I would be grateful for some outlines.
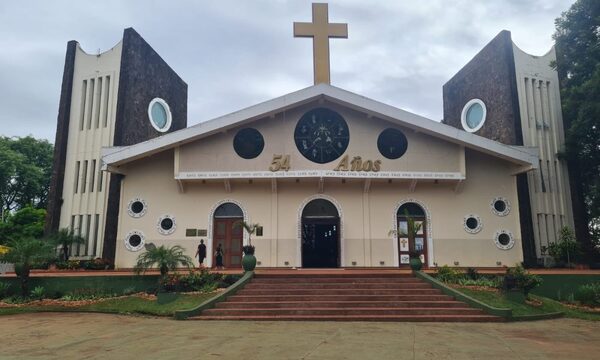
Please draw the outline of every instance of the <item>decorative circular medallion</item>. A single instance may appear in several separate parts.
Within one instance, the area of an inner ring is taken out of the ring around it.
[[[509,214],[511,209],[511,206],[509,201],[503,197],[495,197],[490,204],[492,212],[497,215],[500,216],[505,216]]]
[[[138,218],[144,216],[147,210],[147,204],[144,199],[139,198],[135,198],[131,200],[130,201],[128,205],[128,212],[131,217]]]
[[[387,128],[381,132],[378,138],[377,143],[378,149],[381,154],[385,157],[389,159],[397,159],[401,157],[407,150],[408,145],[406,136],[399,129],[391,128]]]
[[[302,155],[309,160],[321,164],[327,163],[337,159],[345,152],[349,143],[349,130],[346,122],[340,114],[330,109],[324,108],[316,108],[305,113],[298,122],[295,129],[294,137],[297,148]]]
[[[494,241],[495,241],[496,246],[500,249],[504,250],[508,250],[512,248],[513,247],[515,242],[513,236],[511,232],[507,230],[500,230],[496,232]]]
[[[473,133],[479,130],[483,125],[486,119],[487,110],[485,105],[483,101],[479,99],[472,99],[464,106],[461,115],[461,123],[465,131]]]
[[[136,230],[131,230],[127,235],[124,240],[125,246],[129,251],[135,252],[141,250],[144,246],[145,242],[145,238],[144,234],[140,231]]]
[[[157,228],[158,232],[164,235],[168,235],[173,233],[175,231],[176,227],[175,217],[174,217],[170,215],[162,215],[158,220],[157,224]]]
[[[148,114],[151,124],[157,131],[161,132],[165,132],[169,130],[171,126],[172,121],[172,117],[169,106],[166,101],[160,98],[154,98],[150,103],[148,107]]]
[[[253,128],[245,128],[238,131],[235,136],[233,142],[233,146],[236,153],[241,157],[245,159],[252,159],[258,157],[264,149],[264,139],[261,133],[257,130]]]
[[[482,224],[481,220],[479,216],[472,214],[468,214],[470,215],[465,216],[463,225],[465,230],[469,233],[474,234],[480,232],[482,228]]]

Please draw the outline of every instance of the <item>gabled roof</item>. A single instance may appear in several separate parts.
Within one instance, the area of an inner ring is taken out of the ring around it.
[[[438,122],[327,84],[318,84],[217,118],[134,145],[122,147],[102,148],[104,166],[119,166],[134,160],[204,138],[216,133],[281,112],[315,100],[322,99],[395,123],[401,126],[451,142],[525,166],[536,168],[538,164],[538,157],[536,149],[514,146],[509,146]]]

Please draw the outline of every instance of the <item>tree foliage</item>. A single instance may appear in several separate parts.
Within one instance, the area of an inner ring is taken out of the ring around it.
[[[80,235],[72,229],[67,228],[63,228],[58,231],[50,236],[51,243],[60,248],[61,252],[61,256],[63,261],[69,261],[69,249],[72,249],[73,245],[82,244],[86,242],[85,238]]]
[[[20,279],[21,281],[22,296],[28,296],[28,283],[30,272],[32,265],[50,260],[54,258],[54,248],[50,243],[29,237],[23,237],[18,239],[10,241],[8,245],[9,251],[0,255],[0,262],[3,262],[15,264],[15,271]]]
[[[175,270],[180,266],[189,268],[193,266],[193,262],[191,258],[185,254],[185,250],[183,247],[176,245],[171,247],[167,247],[163,245],[157,247],[152,244],[148,244],[146,247],[146,251],[139,255],[134,270],[137,274],[142,273],[151,268],[156,267],[160,270],[161,277],[165,277],[169,271]]]
[[[30,136],[19,138],[0,137],[0,197],[2,214],[29,206],[45,209],[52,169],[53,153],[53,146],[47,140],[39,140]]]
[[[564,120],[567,128],[565,154],[571,166],[570,171],[576,171],[580,189],[586,208],[590,226],[594,230],[593,224],[598,224],[600,217],[600,161],[600,2],[596,0],[578,0],[565,12],[556,21],[556,31],[553,36],[556,41],[557,59],[557,69],[561,86],[561,94]]]
[[[43,209],[36,209],[29,206],[21,209],[13,213],[7,213],[3,222],[0,222],[0,244],[6,244],[12,240],[17,240],[25,237],[40,238],[43,236],[44,226],[46,211]]]

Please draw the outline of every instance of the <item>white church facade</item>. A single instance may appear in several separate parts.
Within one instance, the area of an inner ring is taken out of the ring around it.
[[[225,268],[241,268],[242,246],[251,240],[238,224],[241,220],[260,225],[252,239],[259,268],[307,268],[408,267],[410,255],[419,255],[426,266],[500,267],[530,260],[534,262],[544,258],[542,247],[554,238],[557,226],[573,224],[567,167],[555,157],[564,142],[563,130],[558,127],[560,100],[556,83],[544,82],[546,97],[536,103],[535,87],[521,80],[530,72],[555,76],[545,63],[526,60],[529,55],[518,52],[516,71],[514,63],[494,63],[497,51],[513,51],[509,32],[503,32],[444,86],[444,121],[440,123],[330,85],[328,38],[348,36],[346,24],[328,24],[326,4],[314,4],[313,23],[295,23],[295,35],[314,38],[315,85],[187,128],[187,86],[133,29],[127,29],[118,55],[100,54],[85,72],[90,73],[105,61],[114,67],[113,96],[103,100],[105,82],[88,106],[90,81],[79,73],[77,45],[69,43],[57,133],[57,146],[49,205],[49,231],[64,227],[76,229],[88,239],[87,250],[77,249],[79,257],[103,257],[111,260],[117,268],[131,268],[147,244],[184,247],[192,257],[201,239],[205,241],[209,255],[205,264],[213,266],[216,246],[223,246]],[[97,119],[106,119],[110,132],[103,141],[86,142]],[[522,124],[535,124],[536,111],[526,106],[540,106],[539,116],[554,114],[545,121],[556,121],[546,130],[523,129]],[[487,84],[478,80],[478,71],[496,72],[505,83]],[[549,194],[539,188],[539,178],[552,169],[553,193]],[[91,194],[90,178],[104,180],[104,195]],[[549,136],[541,131],[553,132],[554,143],[539,150]],[[414,234],[407,230],[410,218],[420,225]],[[112,105],[112,118],[101,104],[106,100]],[[538,219],[559,221],[552,229]],[[160,82],[145,76],[149,72],[162,77]],[[74,151],[85,146],[93,150]]]

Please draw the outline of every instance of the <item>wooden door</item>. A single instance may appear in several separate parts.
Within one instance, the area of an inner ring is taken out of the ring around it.
[[[223,264],[225,268],[241,268],[243,238],[243,227],[235,224],[241,220],[237,218],[214,218],[213,253],[213,266],[216,266],[216,259],[215,252],[219,244],[221,244],[223,249]]]
[[[416,234],[409,234],[408,227],[408,219],[404,216],[398,216],[398,238],[399,260],[401,267],[409,267],[409,253],[417,251],[421,253],[420,258],[425,266],[427,263],[427,236],[426,221],[425,217],[417,216],[410,216],[416,224],[421,224],[420,228]]]

